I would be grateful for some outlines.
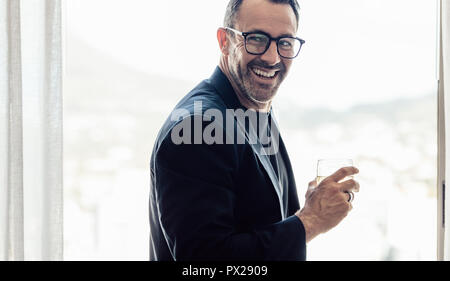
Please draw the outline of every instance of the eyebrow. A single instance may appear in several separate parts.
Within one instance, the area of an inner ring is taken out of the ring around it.
[[[249,31],[245,31],[248,33],[255,33],[253,32],[263,33],[271,36],[272,37],[269,33],[263,30],[257,29],[253,29]],[[295,35],[290,34],[286,33],[284,34],[279,35],[281,36],[274,37],[272,38],[288,37],[295,37]]]

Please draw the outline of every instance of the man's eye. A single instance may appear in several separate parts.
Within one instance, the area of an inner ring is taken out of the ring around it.
[[[249,43],[266,43],[268,39],[263,36],[249,36],[247,39]]]
[[[292,48],[292,43],[286,40],[281,40],[279,43],[280,47],[284,48],[282,49],[287,49]]]

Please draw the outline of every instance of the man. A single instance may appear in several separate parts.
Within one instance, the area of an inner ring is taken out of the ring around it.
[[[222,55],[218,67],[210,78],[201,83],[180,101],[160,131],[155,144],[151,160],[150,225],[151,229],[150,260],[306,260],[306,242],[337,225],[351,209],[352,191],[358,191],[360,185],[352,179],[340,182],[346,177],[359,172],[353,167],[342,168],[316,186],[315,181],[310,182],[304,207],[300,210],[295,181],[287,152],[272,114],[271,103],[281,83],[287,74],[304,41],[296,37],[298,25],[298,4],[296,0],[231,0],[226,11],[224,27],[217,30],[217,38]],[[263,140],[262,136],[269,136],[269,141]]]

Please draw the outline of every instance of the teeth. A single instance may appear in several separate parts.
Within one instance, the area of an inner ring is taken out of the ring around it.
[[[277,71],[270,72],[266,72],[256,68],[252,68],[252,69],[257,75],[262,76],[268,78],[273,78],[275,76],[276,72]]]

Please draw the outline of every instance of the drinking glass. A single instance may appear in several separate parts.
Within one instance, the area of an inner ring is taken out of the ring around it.
[[[343,167],[346,167],[353,166],[353,160],[351,159],[319,159],[317,165],[317,175],[316,179],[317,185],[325,178],[336,172],[338,170]],[[353,178],[353,176],[348,176],[343,179],[340,182]]]

